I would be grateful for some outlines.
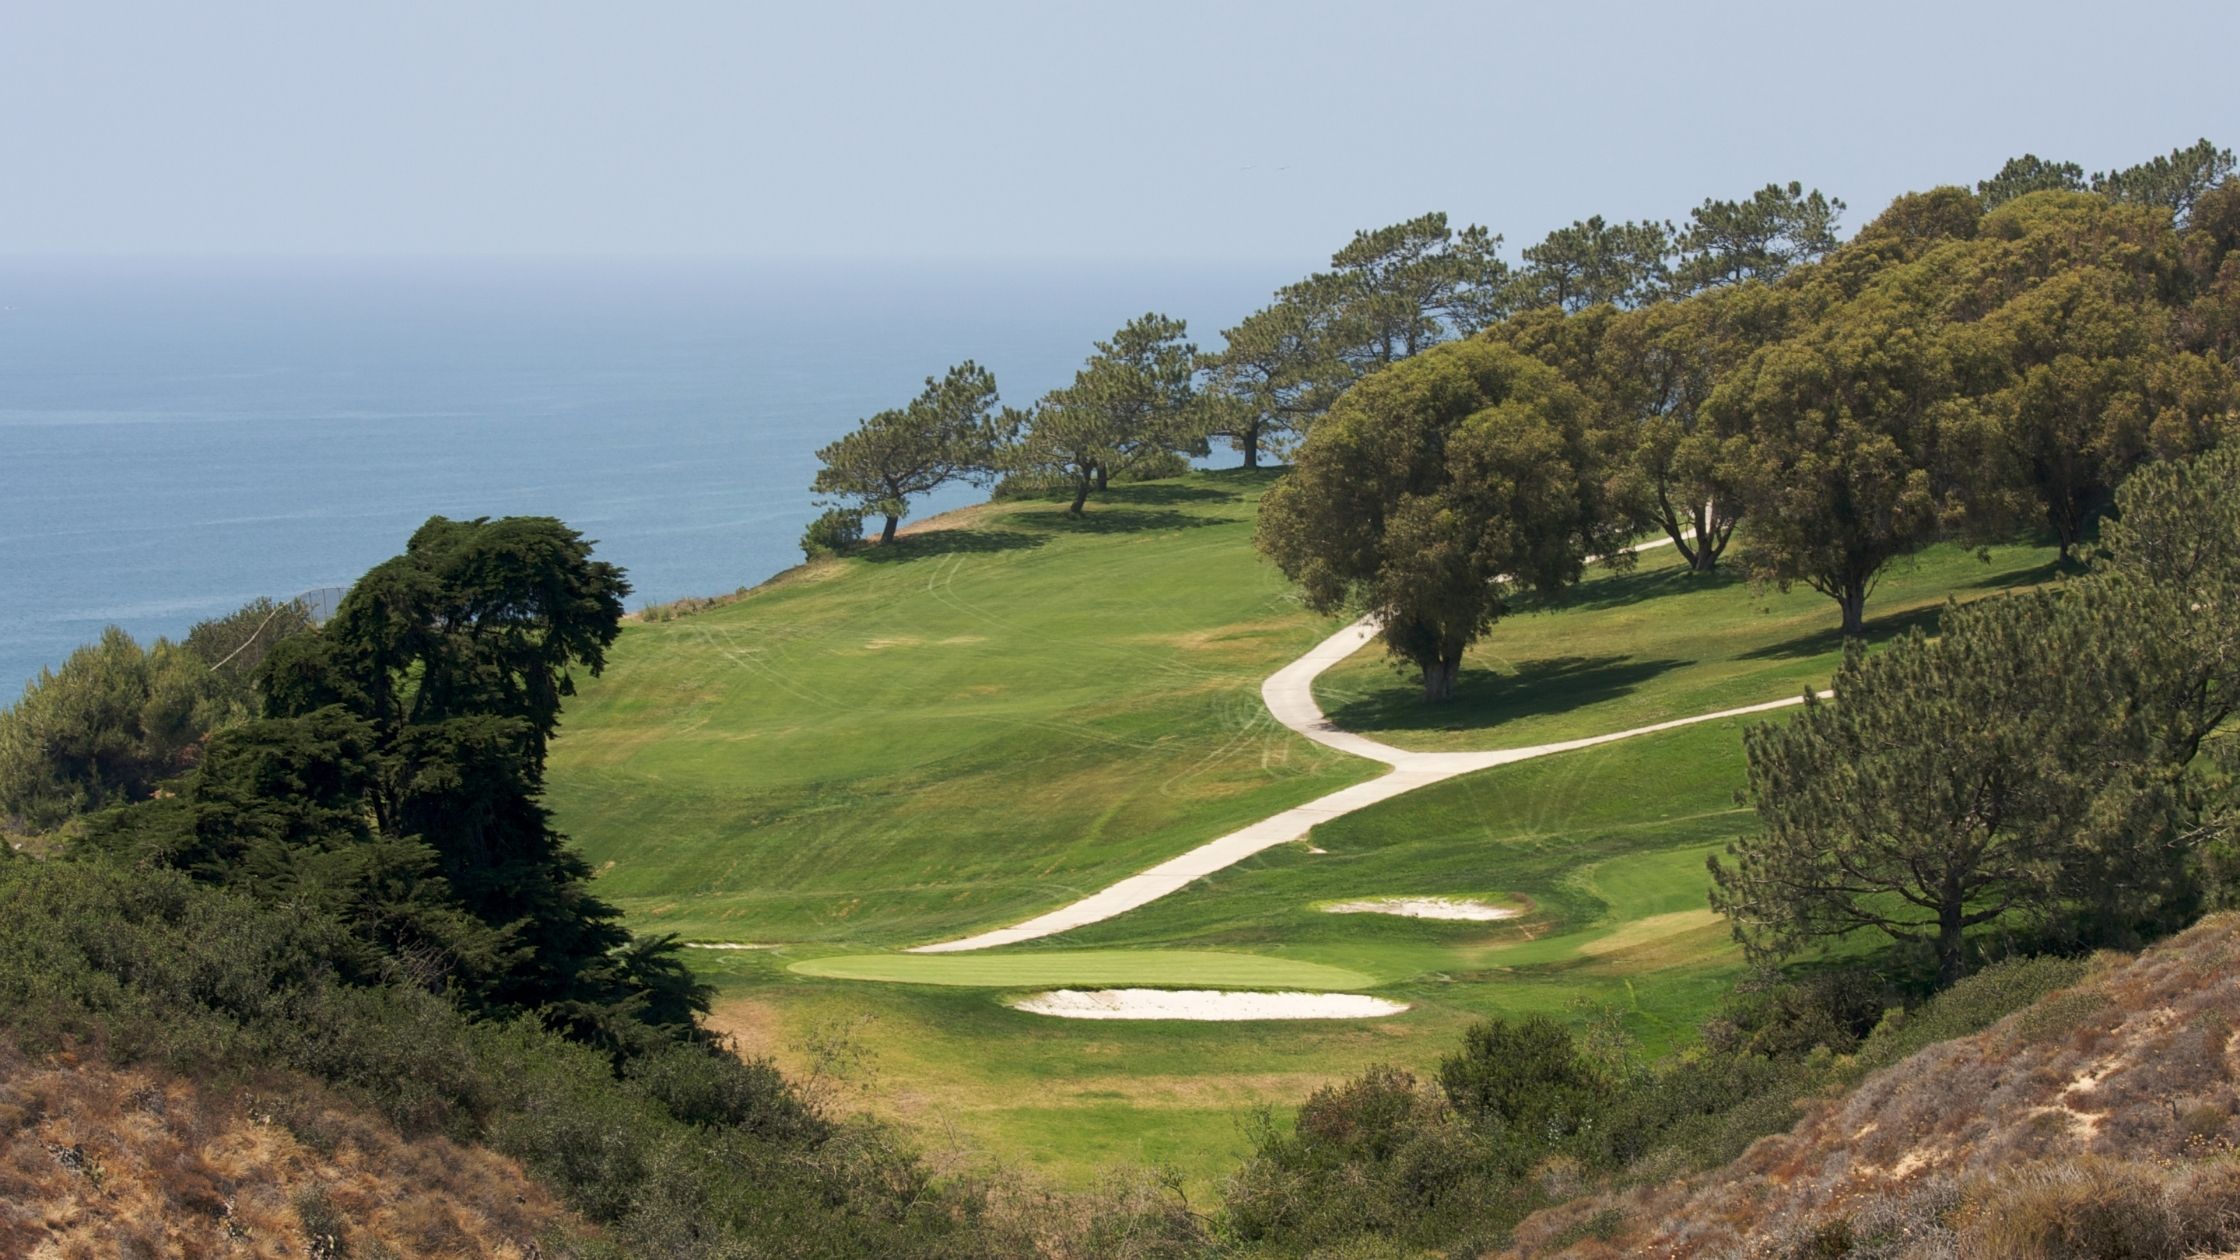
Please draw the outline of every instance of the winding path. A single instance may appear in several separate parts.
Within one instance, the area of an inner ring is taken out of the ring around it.
[[[1365,618],[1341,630],[1265,680],[1261,694],[1270,713],[1280,724],[1326,747],[1387,764],[1392,769],[1381,777],[1335,791],[1213,840],[1062,907],[1014,925],[948,941],[914,947],[906,952],[939,953],[979,950],[1048,936],[1116,917],[1272,847],[1302,839],[1313,826],[1441,781],[1474,771],[1700,723],[1770,711],[1803,703],[1800,696],[1671,720],[1607,734],[1505,750],[1425,752],[1402,749],[1335,726],[1320,710],[1313,696],[1313,679],[1365,646],[1377,634],[1373,620]]]

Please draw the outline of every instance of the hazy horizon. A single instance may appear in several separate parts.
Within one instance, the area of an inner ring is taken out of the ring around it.
[[[2005,12],[1917,3],[1882,6],[1867,20],[1756,2],[1701,15],[1641,4],[1574,12],[1477,5],[1147,4],[1116,11],[1002,2],[951,8],[856,3],[795,10],[699,2],[626,10],[578,2],[299,7],[226,0],[187,8],[137,0],[11,6],[0,26],[0,162],[17,177],[0,207],[0,255],[90,257],[589,257],[855,262],[1266,261],[1313,267],[1356,231],[1435,209],[1506,234],[1509,256],[1574,218],[1682,218],[1692,205],[1793,178],[1847,200],[1853,228],[1905,190],[1979,179],[2024,150],[2100,168],[2127,165],[2205,136],[2230,144],[2240,117],[2219,74],[2173,72],[2171,50],[2240,43],[2240,9],[2222,4],[2036,5],[2026,23]]]

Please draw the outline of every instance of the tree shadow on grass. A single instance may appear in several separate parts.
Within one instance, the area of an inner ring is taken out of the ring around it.
[[[1108,505],[1092,506],[1078,516],[1062,512],[1024,515],[1014,519],[1018,528],[1054,534],[1111,534],[1188,529],[1235,523],[1242,518],[1196,515],[1165,508],[1140,509]]]
[[[1099,496],[1114,501],[1135,504],[1155,504],[1231,502],[1242,498],[1240,491],[1201,485],[1161,482],[1157,483],[1115,483]]]
[[[1966,589],[1995,590],[2043,584],[2062,578],[2079,576],[2088,571],[2083,563],[2074,559],[2065,564],[2056,557],[2026,569],[1997,571],[1967,585]]]
[[[1034,549],[1046,545],[1047,539],[1040,535],[1011,530],[989,530],[965,528],[945,528],[898,535],[892,543],[870,545],[853,552],[854,556],[873,563],[889,564],[957,554],[987,554]]]
[[[1802,659],[1841,652],[1844,640],[1839,624],[1831,624],[1827,629],[1755,649],[1740,655],[1739,660],[1781,660]],[[1943,608],[1941,603],[1902,612],[1866,619],[1865,638],[1869,643],[1880,643],[1908,630],[1917,628],[1934,634]],[[1830,600],[1829,613],[1831,623],[1837,620],[1834,605]]]
[[[1694,573],[1684,566],[1637,568],[1627,572],[1613,573],[1598,566],[1589,567],[1587,580],[1550,600],[1532,600],[1525,606],[1532,611],[1580,610],[1591,611],[1619,608],[1660,597],[1726,589],[1747,584],[1747,578],[1732,569],[1718,568],[1707,574]]]
[[[1425,704],[1414,687],[1398,686],[1340,705],[1328,714],[1332,722],[1343,729],[1389,731],[1468,730],[1492,728],[1506,722],[1559,713],[1623,696],[1663,673],[1691,663],[1675,659],[1649,660],[1617,655],[1557,657],[1532,662],[1520,673],[1503,673],[1466,669],[1458,680],[1454,700],[1442,705]]]

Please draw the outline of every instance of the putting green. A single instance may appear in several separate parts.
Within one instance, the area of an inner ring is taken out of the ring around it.
[[[1164,950],[1092,950],[1001,954],[876,954],[829,956],[800,961],[788,967],[792,972],[819,977],[937,985],[999,988],[1062,985],[1102,985],[1213,986],[1270,989],[1352,990],[1373,986],[1373,976],[1336,966],[1266,956],[1212,951]]]

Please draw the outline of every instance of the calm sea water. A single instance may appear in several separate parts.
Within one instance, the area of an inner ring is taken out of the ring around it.
[[[1203,343],[1289,278],[1281,268],[756,266],[740,263],[0,260],[0,703],[112,622],[139,636],[173,635],[255,597],[343,584],[396,551],[428,515],[553,514],[599,540],[598,555],[626,566],[641,602],[729,591],[794,564],[818,448],[868,413],[907,401],[926,377],[968,357],[992,368],[1007,401],[1023,403],[1069,378],[1094,339],[1149,308],[1185,317]],[[921,510],[968,503],[976,494],[959,488]]]

